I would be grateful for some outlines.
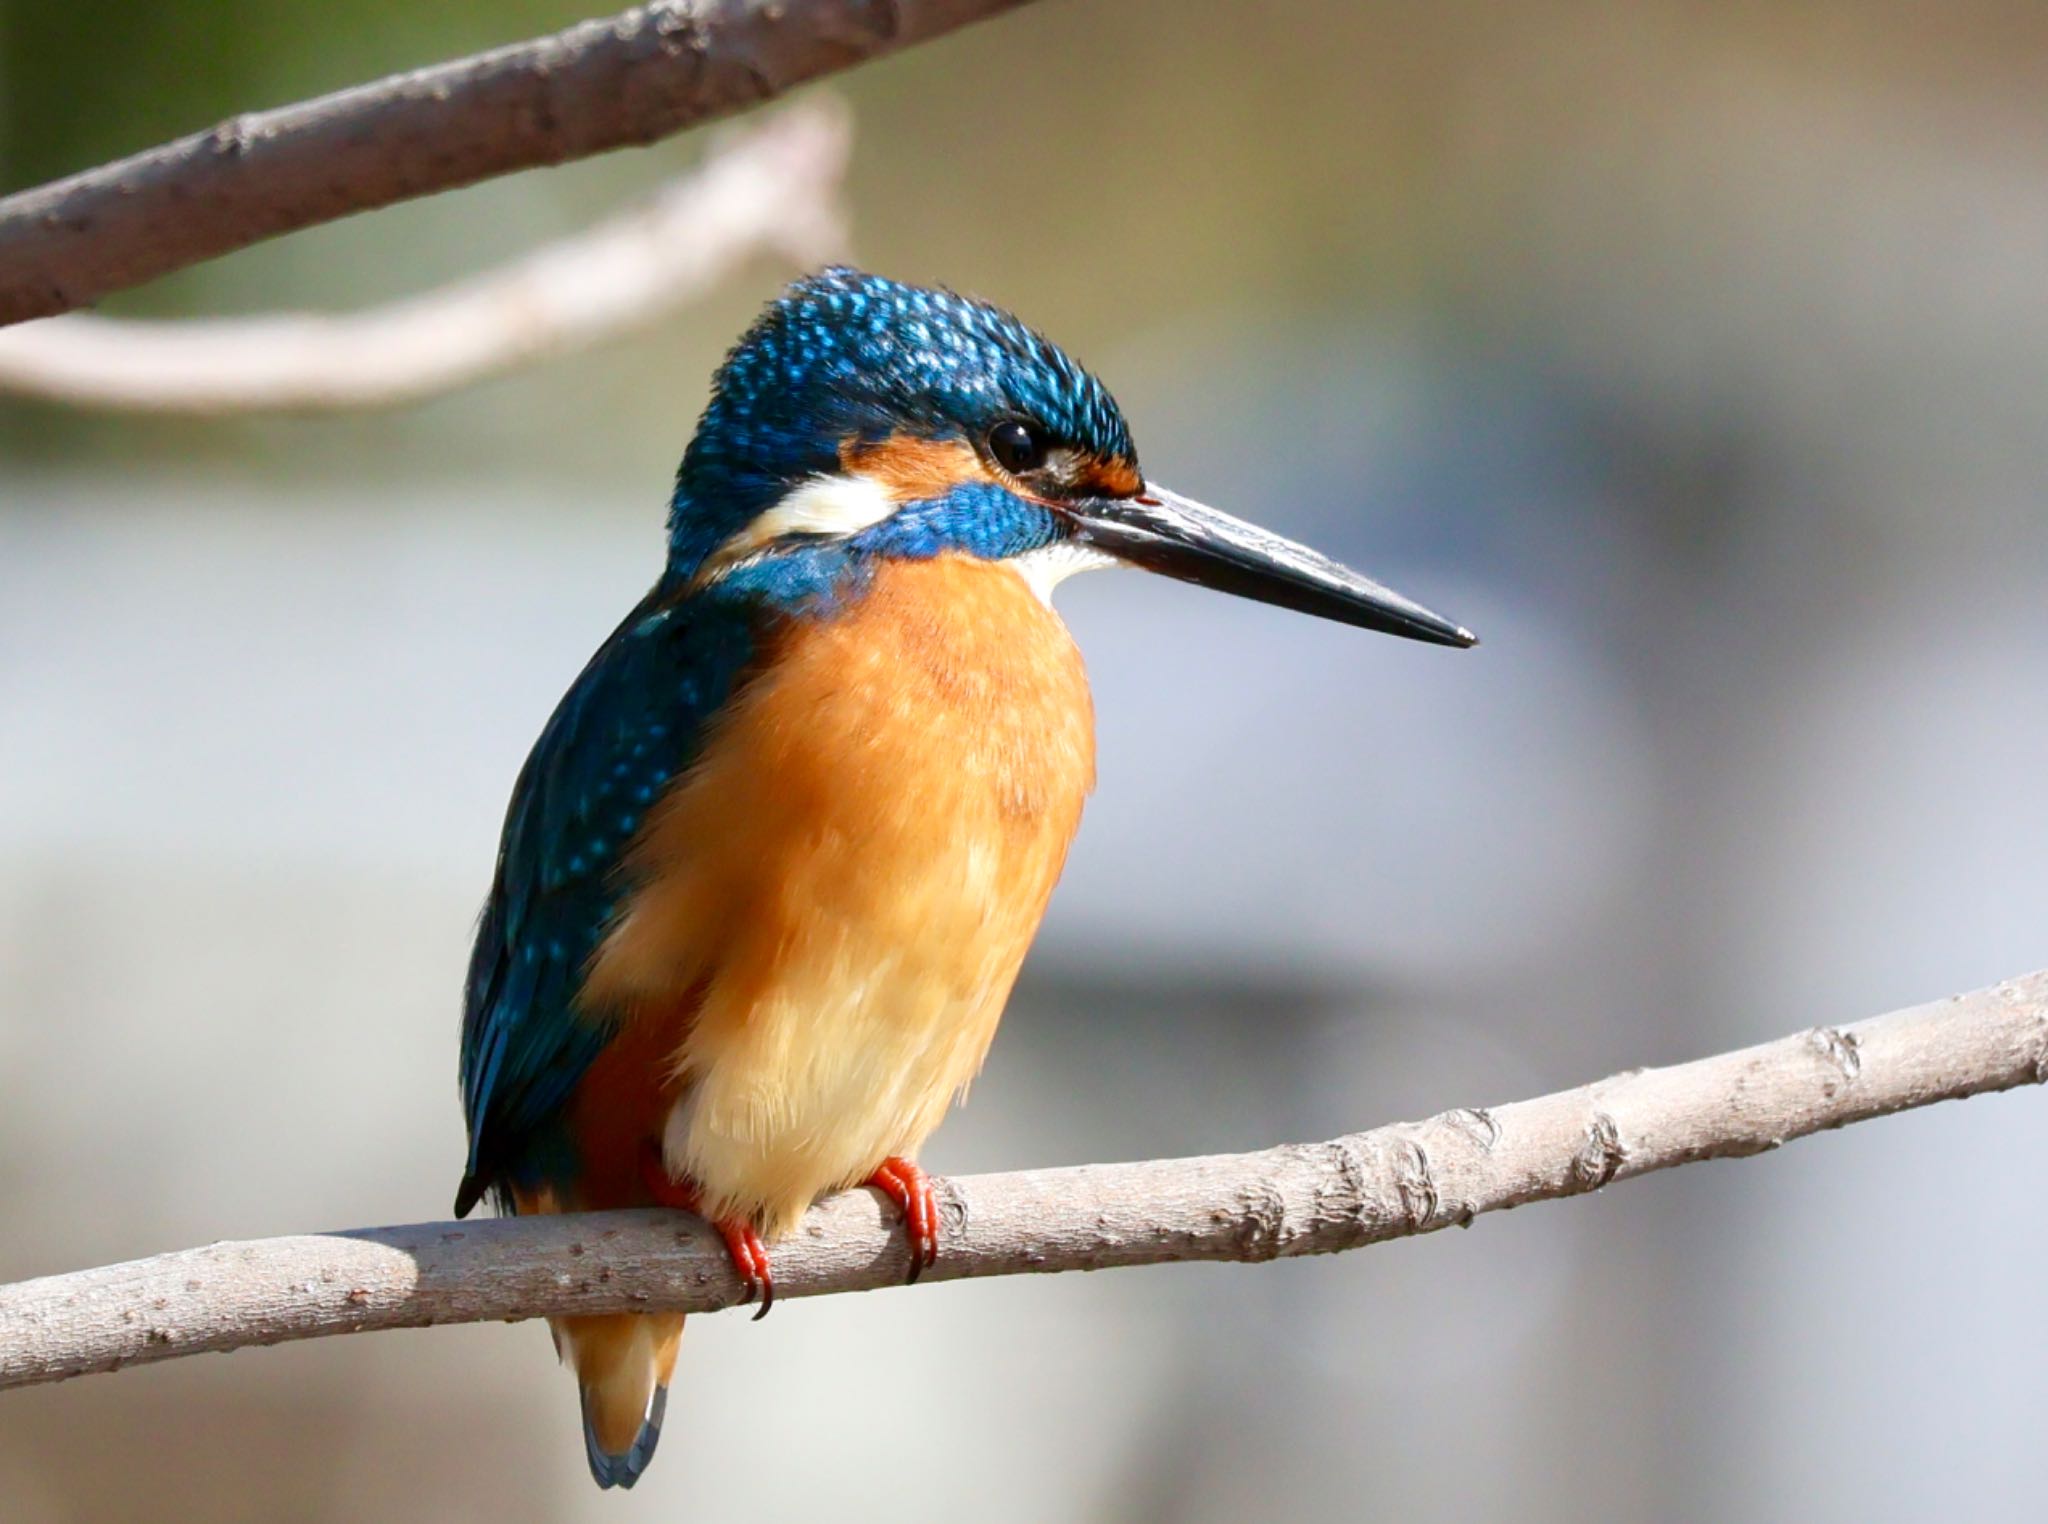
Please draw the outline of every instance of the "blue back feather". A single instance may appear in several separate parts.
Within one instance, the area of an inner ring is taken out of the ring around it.
[[[695,755],[705,722],[725,702],[753,654],[753,633],[745,609],[720,599],[681,609],[659,587],[618,628],[591,660],[554,712],[514,786],[492,889],[478,931],[467,980],[461,1074],[472,1147],[457,1210],[466,1211],[489,1186],[532,1173],[531,1146],[545,1137],[585,1070],[613,1034],[607,1023],[580,1013],[574,1004],[584,970],[623,890],[619,861],[646,812]]]

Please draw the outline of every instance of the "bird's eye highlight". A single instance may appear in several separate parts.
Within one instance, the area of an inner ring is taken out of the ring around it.
[[[1043,465],[1046,457],[1046,446],[1042,436],[1027,423],[1011,420],[995,425],[988,437],[988,448],[997,463],[1014,475],[1027,474]]]

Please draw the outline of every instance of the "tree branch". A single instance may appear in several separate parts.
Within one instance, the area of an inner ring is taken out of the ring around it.
[[[2048,969],[1984,990],[1842,1028],[1825,1027],[1693,1063],[1630,1073],[1533,1100],[1257,1153],[968,1177],[940,1182],[944,1245],[927,1281],[1195,1260],[1253,1261],[1343,1250],[1467,1223],[1481,1213],[1588,1192],[1614,1181],[1693,1161],[1755,1154],[1797,1137],[1904,1109],[2048,1080]],[[654,1210],[415,1226],[222,1244],[0,1288],[0,1389],[192,1354],[347,1332],[570,1313],[718,1309],[732,1304],[739,1288],[716,1236],[696,1219]],[[870,1289],[898,1283],[908,1267],[902,1232],[875,1192],[857,1190],[825,1200],[774,1250],[778,1298]]]
[[[88,407],[195,415],[389,406],[435,394],[653,322],[701,293],[757,252],[773,248],[805,267],[841,254],[846,232],[836,195],[846,166],[851,124],[843,105],[820,97],[790,108],[714,147],[702,164],[639,207],[489,271],[409,298],[353,314],[278,314],[249,318],[148,322],[70,314],[0,331],[0,391]]]
[[[774,248],[807,267],[843,250],[846,229],[835,197],[846,166],[851,124],[843,106],[822,97],[791,108],[713,148],[703,163],[638,208],[492,270],[406,299],[354,314],[281,314],[250,318],[146,322],[70,314],[0,332],[0,390],[83,406],[186,415],[381,407],[428,396],[652,322],[705,290],[757,251]]]
[[[645,143],[779,95],[802,83],[1014,7],[1025,0],[664,0],[537,39],[228,122],[126,159],[0,200],[0,325],[56,313],[275,235],[509,172]]]

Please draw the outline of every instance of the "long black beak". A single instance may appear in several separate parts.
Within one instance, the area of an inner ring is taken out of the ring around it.
[[[1076,540],[1129,564],[1192,583],[1358,627],[1446,646],[1469,647],[1479,643],[1471,632],[1313,550],[1148,482],[1135,497],[1091,499],[1067,506]]]

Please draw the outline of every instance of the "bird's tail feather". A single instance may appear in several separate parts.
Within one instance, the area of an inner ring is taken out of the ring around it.
[[[588,1463],[598,1486],[631,1488],[651,1460],[660,1434],[667,1394],[685,1321],[680,1314],[626,1314],[551,1319],[558,1350],[575,1375],[579,1385]]]
[[[682,1314],[622,1314],[550,1318],[557,1353],[578,1379],[587,1458],[594,1479],[601,1488],[631,1488],[650,1463],[660,1435],[666,1401],[685,1321]],[[515,1186],[505,1190],[512,1207],[520,1215],[552,1214],[563,1208],[551,1187],[523,1190]],[[605,1200],[594,1205],[620,1205],[624,1202]]]

